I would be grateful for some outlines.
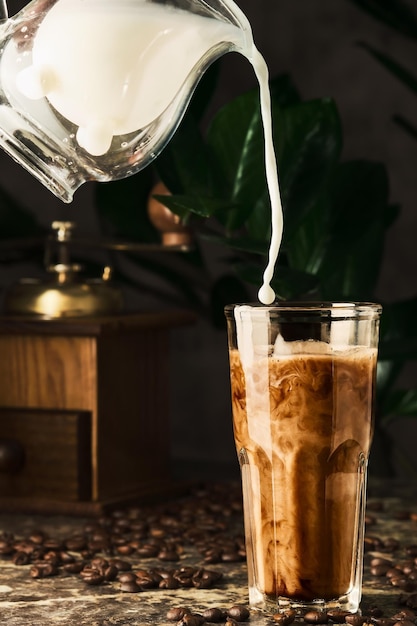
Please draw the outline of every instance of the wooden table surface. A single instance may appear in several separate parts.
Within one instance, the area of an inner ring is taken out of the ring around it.
[[[114,512],[93,520],[70,517],[45,517],[30,515],[0,515],[0,623],[9,626],[46,626],[50,623],[75,626],[142,626],[156,624],[163,626],[177,623],[168,620],[167,613],[172,607],[187,606],[192,612],[201,613],[209,608],[218,607],[225,610],[236,604],[247,605],[246,563],[240,550],[243,540],[243,531],[239,484],[195,485],[189,495],[163,503]],[[371,574],[370,560],[378,555],[397,565],[409,562],[417,543],[417,498],[398,488],[388,495],[370,488],[368,504],[367,547],[362,607],[363,614],[368,614],[371,608],[377,605],[388,619],[407,605],[417,607],[417,585],[410,579],[401,583],[402,587],[393,586],[385,574]],[[123,591],[118,578],[95,585],[87,584],[79,574],[69,573],[59,561],[54,568],[54,576],[34,577],[36,552],[25,565],[15,565],[17,549],[28,552],[33,549],[34,539],[42,553],[67,552],[75,559],[89,564],[93,558],[103,558],[110,564],[131,568],[135,572],[143,568],[146,573],[157,570],[165,576],[181,568],[201,581],[207,571],[210,587],[180,586],[176,589],[153,588],[135,592]],[[272,617],[251,612],[249,623],[264,626],[275,623]],[[145,544],[156,546],[159,552],[157,557],[145,558],[136,551]],[[222,578],[210,581],[210,572],[216,572]],[[81,554],[87,540],[89,552]],[[220,548],[211,560],[207,555]]]

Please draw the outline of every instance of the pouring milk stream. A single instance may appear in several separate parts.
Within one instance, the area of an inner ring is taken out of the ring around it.
[[[0,26],[3,44],[0,72],[0,144],[14,158],[64,201],[71,201],[73,191],[87,180],[113,180],[131,175],[144,167],[158,155],[177,128],[202,72],[217,58],[226,52],[237,51],[247,58],[253,66],[260,87],[260,102],[264,131],[266,173],[271,205],[272,232],[268,262],[258,297],[263,304],[271,304],[276,296],[270,285],[281,242],[283,222],[276,161],[273,144],[270,96],[266,63],[255,46],[248,20],[232,0],[183,0],[172,4],[150,0],[33,0],[16,16],[4,21]]]

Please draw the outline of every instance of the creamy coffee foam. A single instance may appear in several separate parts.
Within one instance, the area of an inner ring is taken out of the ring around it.
[[[252,511],[252,549],[249,544],[248,563],[254,562],[260,587],[259,592],[276,601],[279,596],[304,601],[320,598],[327,600],[337,598],[349,591],[354,579],[355,531],[360,490],[370,446],[373,385],[376,362],[376,350],[359,347],[346,354],[330,354],[323,342],[295,342],[290,354],[266,356],[258,355],[243,362],[235,349],[230,352],[233,415],[236,445],[241,463],[245,493]],[[306,344],[310,346],[311,354],[304,354]]]

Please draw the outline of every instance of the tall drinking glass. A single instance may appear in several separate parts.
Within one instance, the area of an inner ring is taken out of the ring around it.
[[[249,600],[251,606],[275,612],[292,608],[301,614],[310,609],[358,611],[361,596],[367,464],[373,429],[373,412],[380,314],[381,306],[371,303],[284,303],[267,306],[255,304],[231,305],[225,309],[228,328],[234,432],[242,479],[248,570]]]

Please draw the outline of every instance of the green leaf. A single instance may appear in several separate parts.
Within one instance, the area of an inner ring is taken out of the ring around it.
[[[223,178],[226,182],[225,193],[233,202],[239,203],[240,210],[219,217],[226,229],[232,230],[240,227],[252,210],[260,194],[264,192],[266,186],[263,132],[259,104],[259,97],[257,91],[253,90],[224,106],[218,113],[209,128],[207,136],[208,144],[223,174]]]
[[[385,411],[383,422],[385,425],[397,417],[417,417],[417,389],[398,389],[391,393],[384,407]]]
[[[198,122],[189,111],[185,116],[180,126],[166,147],[154,162],[155,168],[159,176],[171,193],[176,194],[191,194],[208,196],[212,195],[216,168],[202,136]],[[218,193],[219,184],[214,185]]]
[[[275,142],[278,147],[279,161],[279,174],[283,207],[284,207],[286,236],[290,238],[294,236],[307,212],[316,205],[317,201],[330,174],[338,162],[342,147],[342,138],[340,118],[335,103],[328,98],[304,103],[278,111],[274,108],[276,119],[274,128]]]
[[[155,195],[154,197],[176,214],[181,217],[186,219],[191,212],[202,218],[207,218],[220,211],[225,212],[229,210],[233,210],[234,206],[228,201],[216,198],[205,197],[201,195],[175,195]]]
[[[255,238],[234,236],[227,237],[206,233],[202,233],[202,238],[217,244],[223,245],[235,251],[246,252],[244,253],[266,256],[268,252],[268,245],[263,241],[256,240]]]
[[[382,164],[363,161],[355,161],[340,165],[333,175],[329,192],[331,210],[328,216],[328,221],[325,225],[328,235],[325,253],[318,271],[324,290],[323,297],[330,298],[343,298],[368,299],[374,291],[380,269],[387,225],[391,223],[396,209],[388,204],[389,190],[386,169]]]

